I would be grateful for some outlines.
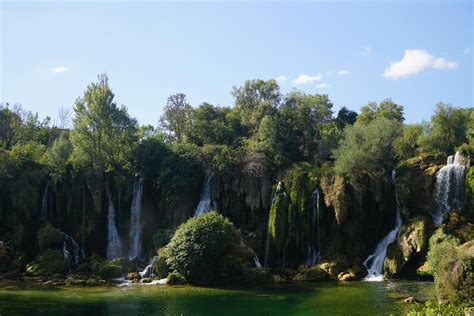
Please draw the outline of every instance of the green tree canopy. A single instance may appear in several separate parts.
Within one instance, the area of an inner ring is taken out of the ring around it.
[[[76,162],[92,166],[97,172],[126,169],[130,168],[131,157],[136,141],[137,121],[128,115],[127,110],[125,106],[118,107],[114,100],[114,95],[110,89],[107,76],[104,74],[99,77],[99,81],[90,84],[87,88],[82,97],[77,99],[74,106],[75,116],[73,120],[74,124],[74,128],[71,134],[71,140],[74,146],[74,158]]]

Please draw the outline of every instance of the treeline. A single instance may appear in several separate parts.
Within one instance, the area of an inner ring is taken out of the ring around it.
[[[47,176],[56,182],[85,173],[99,175],[109,174],[119,178],[139,174],[151,179],[169,201],[192,179],[198,179],[195,168],[223,171],[245,161],[247,167],[255,174],[266,172],[278,173],[297,162],[307,162],[318,165],[334,160],[334,172],[349,177],[380,172],[394,167],[398,161],[426,153],[448,155],[459,149],[467,154],[474,152],[474,110],[440,103],[429,122],[405,124],[403,107],[388,99],[379,103],[371,102],[357,113],[344,107],[336,112],[328,95],[310,94],[295,90],[283,95],[276,81],[250,80],[231,91],[236,103],[231,107],[221,107],[206,103],[193,107],[182,93],[170,96],[157,126],[141,125],[127,113],[127,107],[117,105],[106,75],[100,75],[98,81],[90,84],[74,104],[73,127],[69,129],[51,126],[49,117],[41,122],[37,115],[25,111],[19,106],[0,105],[0,191],[5,192],[19,191],[14,196],[15,209],[31,212],[34,207],[29,197],[36,189],[38,179]]]

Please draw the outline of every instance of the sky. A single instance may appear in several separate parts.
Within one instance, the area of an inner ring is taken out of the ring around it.
[[[142,124],[156,125],[169,95],[179,92],[185,93],[193,107],[205,102],[223,106],[233,106],[232,87],[242,85],[246,79],[277,79],[284,94],[296,88],[308,93],[328,94],[337,112],[343,105],[355,111],[370,101],[379,102],[388,97],[405,107],[406,122],[416,122],[429,119],[440,101],[464,107],[473,107],[473,46],[474,10],[472,1],[411,1],[277,2],[129,2],[93,1],[71,2],[11,2],[0,0],[0,102],[19,103],[26,109],[56,119],[59,108],[72,108],[76,98],[80,97],[89,83],[97,80],[98,74],[107,73],[117,103],[126,105],[130,114]]]

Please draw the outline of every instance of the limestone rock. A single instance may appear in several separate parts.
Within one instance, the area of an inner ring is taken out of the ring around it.
[[[419,217],[401,227],[396,240],[393,244],[389,246],[384,265],[384,275],[387,277],[399,276],[405,266],[408,262],[418,265],[418,263],[410,262],[419,259],[420,255],[427,250],[429,231],[430,224],[429,223],[429,219],[424,217]]]

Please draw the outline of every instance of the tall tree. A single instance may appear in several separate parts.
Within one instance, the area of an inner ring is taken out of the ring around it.
[[[160,124],[164,129],[168,130],[171,136],[180,143],[185,132],[190,126],[190,114],[192,110],[191,106],[188,102],[185,94],[181,93],[176,94],[172,95],[168,98],[167,103],[164,108],[164,112],[160,119]]]
[[[91,83],[87,88],[82,97],[77,99],[74,105],[75,116],[73,120],[74,125],[74,129],[71,133],[71,140],[74,146],[74,155],[76,162],[81,162],[92,165],[96,171],[101,172],[115,170],[126,169],[130,167],[131,155],[136,142],[136,138],[137,124],[136,120],[130,117],[125,106],[118,107],[114,100],[114,95],[109,86],[108,78],[104,73],[98,77],[98,82]]]

